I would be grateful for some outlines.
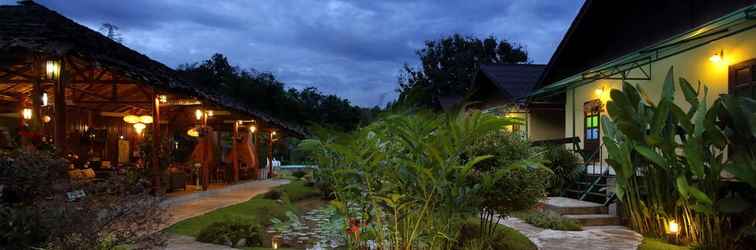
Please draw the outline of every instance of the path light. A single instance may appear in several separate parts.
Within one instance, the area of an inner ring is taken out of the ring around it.
[[[141,134],[146,127],[146,125],[142,123],[136,123],[132,126],[134,127],[137,134]]]
[[[32,117],[32,109],[28,108],[24,108],[22,111],[22,115],[23,119],[28,120],[30,120]]]
[[[679,233],[680,229],[680,227],[678,223],[674,220],[670,220],[668,223],[668,233],[671,234],[675,234],[675,235]]]
[[[46,61],[45,66],[45,73],[46,79],[51,80],[58,80],[60,76],[60,72],[61,64],[59,60],[51,59],[50,59]]]
[[[137,123],[141,121],[140,117],[135,115],[126,115],[128,116],[124,116],[123,121],[124,119],[124,122],[131,124]]]
[[[719,63],[723,61],[724,57],[723,50],[718,50],[720,51],[717,51],[710,57],[709,58],[710,61],[714,63]]]

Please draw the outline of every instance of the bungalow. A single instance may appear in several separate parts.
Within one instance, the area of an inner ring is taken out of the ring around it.
[[[172,153],[184,145],[178,137],[197,137],[188,145],[193,164],[183,169],[199,166],[198,182],[206,189],[212,180],[221,183],[234,182],[244,177],[245,169],[258,173],[257,159],[248,138],[259,137],[268,143],[268,147],[281,136],[303,136],[303,130],[243,104],[205,89],[198,89],[183,79],[172,69],[68,18],[39,4],[26,0],[14,5],[0,5],[0,126],[6,136],[0,136],[2,146],[39,147],[46,144],[62,156],[69,156],[72,169],[77,169],[110,172],[114,169],[141,168],[150,170],[153,176],[153,191],[160,192],[161,177]],[[232,137],[231,147],[226,164],[220,163],[221,154],[219,137]],[[20,134],[20,145],[7,138]]]
[[[666,73],[672,66],[676,77],[683,77],[692,82],[700,82],[709,88],[708,101],[712,102],[721,94],[735,93],[756,97],[756,25],[756,1],[750,0],[640,1],[606,1],[586,0],[549,62],[534,92],[528,98],[529,103],[561,103],[563,110],[563,129],[565,137],[578,137],[583,151],[594,156],[586,160],[590,167],[599,167],[588,173],[610,175],[613,171],[605,165],[606,151],[601,141],[602,136],[600,116],[607,115],[603,105],[609,100],[610,89],[620,89],[623,81],[640,85],[652,99],[658,100]],[[686,105],[681,91],[677,91],[676,102],[682,106]]]
[[[520,119],[524,124],[511,126],[512,131],[517,132],[533,140],[539,140],[560,138],[564,136],[561,122],[562,106],[547,105],[525,102],[528,95],[532,92],[544,70],[545,65],[537,64],[481,64],[472,81],[472,91],[465,97],[449,97],[441,99],[442,104],[447,110],[451,106],[457,105],[463,102],[468,103],[468,108]],[[531,119],[537,121],[531,123]]]

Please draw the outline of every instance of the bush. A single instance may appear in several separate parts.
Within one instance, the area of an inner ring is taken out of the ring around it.
[[[464,223],[460,231],[457,244],[454,249],[471,250],[534,250],[538,248],[525,236],[516,230],[500,225],[497,226],[491,237],[481,237],[480,220],[474,219],[470,219]]]
[[[291,175],[297,179],[301,179],[306,175],[308,174],[304,171],[298,170],[299,171],[294,171]]]
[[[71,181],[65,173],[64,161],[44,152],[31,152],[15,151],[0,156],[0,179],[4,180],[0,197],[0,234],[0,248],[5,247],[13,249],[41,248],[50,249],[94,249],[106,245],[114,246],[131,245],[135,248],[162,246],[162,237],[155,233],[165,221],[164,209],[159,206],[159,199],[146,193],[149,182],[142,179],[132,180],[121,175],[95,181]],[[83,190],[86,195],[75,202],[68,201],[66,192]]]
[[[550,195],[560,195],[567,186],[574,181],[578,173],[580,167],[580,160],[578,155],[560,145],[561,146],[551,146],[546,148],[544,156],[546,162],[544,165],[550,169],[554,174],[549,181],[548,191]]]
[[[519,212],[513,213],[513,217],[514,216],[523,220],[529,224],[542,228],[550,229],[554,230],[571,231],[578,231],[582,230],[582,226],[575,220],[567,218],[562,217],[556,214],[543,212],[531,211],[525,211],[523,212]]]
[[[273,189],[265,193],[263,196],[266,199],[274,200],[278,200],[282,198],[283,193],[281,190],[277,189]]]
[[[257,226],[252,224],[239,222],[216,222],[202,229],[196,239],[198,241],[208,243],[224,245],[235,247],[245,247],[262,246],[262,234],[261,229]]]

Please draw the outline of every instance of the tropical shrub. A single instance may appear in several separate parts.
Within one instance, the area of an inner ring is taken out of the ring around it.
[[[624,82],[622,90],[611,90],[611,100],[605,105],[611,118],[603,117],[604,139],[609,156],[608,162],[617,174],[616,194],[627,212],[631,226],[643,234],[659,237],[666,237],[670,240],[695,244],[702,248],[734,249],[740,228],[755,224],[752,206],[756,184],[756,124],[754,118],[756,104],[754,100],[732,96],[721,96],[711,104],[707,103],[708,88],[700,84],[695,88],[683,78],[678,79],[679,87],[688,105],[680,106],[675,103],[674,71],[670,69],[663,84],[660,102],[655,102],[639,87]],[[721,180],[725,170],[744,182],[734,183]],[[672,235],[668,226],[672,221],[680,225],[680,232]]]
[[[233,247],[243,247],[262,246],[262,230],[257,226],[253,224],[238,222],[215,222],[201,230],[196,239],[197,241],[223,245],[227,245]]]
[[[297,179],[301,179],[306,175],[308,174],[304,171],[296,171],[292,173],[292,176],[296,178]]]
[[[569,150],[563,146],[559,145],[560,146],[550,146],[545,149],[544,156],[545,161],[544,165],[554,173],[549,180],[548,191],[549,195],[561,195],[562,191],[567,188],[570,183],[573,183],[580,172],[581,166],[580,164],[581,160],[578,155]]]
[[[350,246],[354,248],[364,247],[367,240],[373,240],[379,249],[452,249],[463,222],[471,216],[476,216],[480,210],[480,192],[483,186],[471,181],[476,175],[484,176],[477,167],[492,160],[493,156],[470,149],[471,145],[513,123],[511,119],[474,112],[440,116],[422,113],[390,115],[351,134],[317,140],[304,140],[299,146],[309,152],[320,168],[314,173],[317,181],[331,190],[335,200],[331,203],[346,218]],[[530,168],[538,166],[538,161],[515,159],[514,163],[496,169]],[[496,179],[491,178],[492,184],[508,175],[502,170]]]

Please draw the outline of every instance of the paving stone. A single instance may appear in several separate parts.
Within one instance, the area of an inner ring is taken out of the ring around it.
[[[546,250],[602,250],[606,249],[619,250],[636,250],[643,239],[641,235],[627,228],[620,226],[591,226],[583,227],[584,231],[562,231],[539,228],[526,223],[519,219],[510,217],[502,221],[501,223],[522,233],[532,241],[539,249]]]

